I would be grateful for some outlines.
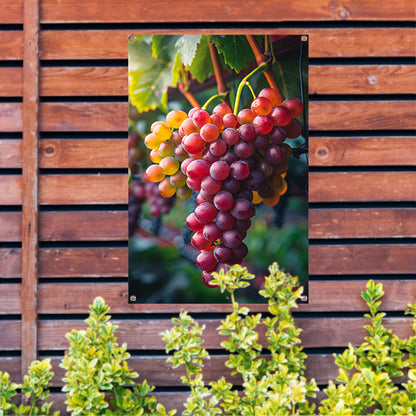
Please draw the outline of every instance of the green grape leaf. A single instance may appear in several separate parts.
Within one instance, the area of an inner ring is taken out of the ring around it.
[[[179,80],[182,67],[182,62],[180,56],[180,52],[177,52],[172,69],[172,74],[173,76],[172,81],[172,85],[176,85]]]
[[[180,53],[180,57],[184,66],[190,66],[193,61],[199,44],[201,40],[202,35],[182,35],[176,40],[175,45],[176,49],[178,49]]]
[[[191,72],[192,76],[197,79],[200,83],[204,82],[208,76],[214,72],[210,55],[209,48],[208,37],[205,35],[201,37],[201,39],[198,48],[196,49],[195,56],[193,60],[191,65],[186,65],[185,69]]]
[[[244,35],[211,35],[209,38],[210,42],[214,43],[219,53],[224,56],[224,60],[227,65],[238,73],[244,68],[247,68],[255,59],[254,55],[246,38]]]
[[[173,76],[172,71],[172,61],[164,62],[157,60],[152,57],[152,46],[148,44],[137,41],[131,41],[129,44],[129,50],[135,58],[129,67],[129,94],[131,102],[139,112],[144,112],[158,108],[166,110],[167,102],[167,89],[172,83]]]
[[[176,35],[153,35],[151,39],[152,39],[152,57],[158,60],[165,63],[171,62],[175,59],[177,52],[176,42],[180,36]]]

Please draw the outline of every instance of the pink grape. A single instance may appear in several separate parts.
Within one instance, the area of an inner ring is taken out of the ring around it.
[[[258,115],[253,121],[253,126],[255,130],[258,134],[266,135],[267,134],[272,130],[274,121],[270,116],[266,115]]]
[[[230,171],[231,177],[237,180],[243,180],[249,176],[250,170],[249,166],[246,162],[239,160],[233,163],[232,163],[230,167]]]
[[[219,228],[223,230],[227,230],[232,229],[235,223],[235,218],[231,215],[230,211],[219,211],[216,217],[215,221]]]
[[[214,220],[217,215],[217,210],[213,204],[206,202],[204,202],[196,207],[194,211],[196,219],[202,223],[207,224],[214,221]]]
[[[215,194],[213,202],[215,207],[220,211],[226,211],[230,209],[233,205],[234,201],[234,198],[230,192],[223,190]]]
[[[217,224],[214,222],[212,222],[205,225],[204,224],[203,230],[203,234],[206,239],[211,241],[215,241],[222,237],[223,230],[219,228]]]
[[[218,262],[214,255],[211,251],[203,251],[197,256],[196,260],[196,264],[198,268],[204,271],[208,272],[213,271],[216,267],[218,263]]]
[[[214,162],[210,167],[210,168],[209,172],[211,177],[216,180],[221,181],[225,179],[229,176],[230,170],[230,166],[224,161],[219,161],[221,160]]]

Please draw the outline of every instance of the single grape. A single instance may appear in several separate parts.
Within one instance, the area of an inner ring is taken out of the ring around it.
[[[161,141],[166,141],[170,139],[171,135],[172,132],[170,127],[165,123],[161,123],[156,126],[153,131],[154,135]]]
[[[205,142],[210,142],[208,143],[215,141],[219,136],[219,131],[216,125],[211,123],[210,123],[203,125],[200,131],[200,134],[202,138]]]
[[[240,220],[235,220],[234,227],[235,229],[241,233],[244,233],[250,228],[251,224],[251,220],[249,219],[244,219]]]
[[[201,188],[201,180],[188,177],[186,183],[187,185],[191,190],[199,192]]]
[[[164,158],[159,154],[157,149],[152,149],[149,155],[152,162],[158,164]]]
[[[158,148],[158,152],[159,154],[162,158],[174,156],[175,146],[172,142],[168,141],[161,143],[159,147]]]
[[[190,118],[192,118],[196,111],[200,110],[200,107],[194,107],[190,109],[188,113],[188,118],[192,119]]]
[[[161,168],[164,174],[169,175],[173,175],[177,172],[178,172],[180,166],[179,162],[176,158],[172,157],[165,157],[160,161],[159,165]]]
[[[177,146],[182,143],[181,142],[182,138],[178,130],[174,130],[172,133],[170,140],[175,146]]]
[[[204,160],[211,164],[219,160],[219,157],[214,155],[214,154],[210,152],[209,148],[206,148],[203,153],[202,156],[202,160]]]
[[[183,147],[182,144],[177,144],[174,150],[174,155],[177,160],[181,162],[188,158],[189,156],[189,155]]]
[[[185,185],[186,186],[181,187],[176,190],[176,195],[179,199],[183,200],[187,200],[188,199],[192,196],[193,192],[189,187]]]
[[[289,109],[283,106],[276,106],[278,107],[274,107],[270,113],[270,117],[272,118],[275,125],[280,126],[285,126],[291,122],[292,118]]]
[[[214,255],[211,251],[203,251],[197,256],[196,261],[196,263],[197,267],[203,271],[209,272],[214,270],[217,266],[218,262]]]
[[[195,126],[201,129],[204,125],[210,123],[210,116],[208,112],[205,110],[199,109],[194,112],[192,116],[192,120]]]
[[[213,253],[215,257],[218,261],[220,263],[224,263],[228,262],[231,258],[233,254],[233,253],[232,249],[228,247],[221,243],[222,244],[219,244],[214,248]]]
[[[223,230],[228,230],[232,229],[235,223],[235,218],[232,216],[230,211],[218,211],[215,221],[218,227]]]
[[[232,113],[232,109],[226,104],[225,103],[221,103],[217,105],[216,105],[212,111],[213,114],[219,115],[222,117],[223,117],[227,114]]]
[[[238,124],[238,121],[237,116],[231,113],[229,113],[223,116],[223,125],[225,129],[228,128],[237,128]]]
[[[288,125],[284,126],[284,127],[287,137],[291,139],[297,138],[298,136],[302,134],[303,130],[303,128],[299,121],[296,119],[292,119]]]
[[[193,122],[192,118],[187,118],[189,119],[184,120],[179,129],[179,133],[182,138],[190,134],[199,132],[199,128],[196,127]]]
[[[199,133],[192,133],[182,138],[182,145],[187,152],[188,154],[193,155],[197,154],[201,152],[205,149],[206,143],[202,138]]]
[[[269,138],[267,135],[263,135],[257,134],[252,143],[254,149],[257,150],[264,150],[267,146],[269,143]]]
[[[222,185],[222,189],[228,191],[232,194],[234,195],[238,193],[240,189],[240,185],[241,186],[239,181],[229,176],[224,180]]]
[[[190,231],[194,231],[194,232],[202,230],[204,228],[204,224],[198,221],[194,213],[193,212],[187,216],[185,221],[186,225]]]
[[[279,144],[272,143],[266,148],[265,152],[265,156],[268,162],[269,162],[274,165],[277,165],[281,163],[285,160],[286,160],[286,148]]]
[[[241,140],[245,141],[246,142],[252,142],[256,136],[256,131],[254,127],[250,124],[244,124],[238,128],[238,132]]]
[[[213,222],[217,215],[217,210],[213,204],[206,202],[204,202],[196,207],[194,211],[196,217],[201,223],[206,224]]]
[[[162,181],[165,177],[165,175],[159,165],[155,164],[148,166],[145,172],[146,177],[149,181],[157,183],[158,182]]]
[[[222,242],[226,247],[233,248],[240,246],[243,240],[243,236],[237,230],[233,229],[229,230],[227,230],[223,232],[222,238]]]
[[[214,195],[211,195],[207,193],[201,189],[198,193],[196,197],[196,202],[198,206],[204,202],[206,202],[213,203],[214,199]]]
[[[212,251],[214,248],[211,241],[207,240],[203,235],[202,231],[198,231],[192,236],[191,241],[191,243],[195,248],[199,250]]]
[[[265,115],[269,114],[273,107],[272,104],[269,99],[263,96],[258,97],[252,101],[251,106],[251,110],[257,115]]]
[[[202,159],[198,159],[196,160],[191,160],[191,161],[187,167],[186,172],[184,172],[188,177],[198,179],[201,181],[207,176],[209,175],[210,169],[210,163]]]
[[[158,149],[162,141],[156,137],[153,133],[151,133],[145,136],[144,142],[145,146],[150,149]]]
[[[215,125],[219,131],[222,131],[224,127],[223,124],[222,116],[221,116],[217,114],[212,114],[211,117],[211,123]]]
[[[283,143],[286,138],[286,134],[285,130],[281,127],[275,126],[271,131],[268,136],[271,142],[279,144]]]
[[[230,173],[231,177],[237,180],[243,180],[249,176],[250,170],[249,166],[246,162],[239,160],[238,160],[230,165]]]
[[[170,180],[171,184],[177,188],[180,188],[185,186],[186,185],[187,177],[179,170],[171,176],[170,175]]]
[[[216,194],[221,190],[222,186],[222,182],[219,180],[214,179],[212,176],[206,176],[201,182],[201,190],[211,195],[215,195]]]
[[[230,146],[234,145],[238,142],[240,138],[239,133],[235,128],[226,128],[222,133],[222,138],[226,144]]]
[[[213,202],[216,208],[220,211],[226,211],[230,209],[233,205],[234,201],[234,197],[233,196],[230,192],[223,190],[219,192],[214,196]]]
[[[250,157],[253,153],[254,149],[252,143],[246,142],[241,140],[234,146],[233,150],[236,155],[241,159],[246,159]]]
[[[241,198],[237,198],[234,202],[233,206],[230,211],[233,216],[236,220],[241,220],[248,219],[254,216],[255,212],[255,209],[253,203],[247,199]]]
[[[222,237],[223,230],[219,228],[217,224],[214,222],[212,222],[205,225],[204,224],[203,230],[203,234],[206,239],[210,241],[215,241]]]
[[[214,288],[218,287],[218,285],[214,285],[210,283],[213,279],[213,277],[211,273],[204,271],[203,270],[202,277],[202,281],[205,286],[209,288]]]
[[[265,135],[269,133],[272,130],[273,126],[273,120],[270,116],[266,115],[258,115],[253,121],[253,126],[255,130],[258,134]]]
[[[292,97],[283,101],[282,105],[288,108],[291,114],[291,117],[294,118],[298,117],[303,114],[304,106],[302,102],[302,101],[297,98],[293,97]]]
[[[248,253],[248,248],[246,244],[244,243],[243,243],[237,247],[233,248],[232,249],[232,255],[235,257],[240,258],[242,259],[246,257]]]
[[[248,190],[253,191],[257,191],[261,189],[265,186],[265,178],[263,174],[261,172],[257,171],[252,171],[246,180],[246,185]]]
[[[279,95],[275,89],[271,88],[265,88],[258,93],[258,97],[264,97],[268,99],[271,103],[273,108],[277,106],[282,104],[281,100],[279,97]]]
[[[178,129],[186,118],[188,117],[186,113],[184,111],[180,110],[171,110],[166,116],[166,121],[168,125],[172,128]]]
[[[211,143],[210,142],[209,149],[210,153],[218,157],[224,155],[227,149],[227,145],[223,139],[217,139],[217,140]]]
[[[238,121],[240,125],[248,124],[252,124],[252,122],[256,116],[256,114],[250,109],[243,109],[238,112],[237,117]]]
[[[230,171],[230,167],[227,162],[218,160],[220,161],[218,161],[214,162],[210,167],[209,173],[212,178],[218,181],[222,181],[226,179],[229,175]]]
[[[159,187],[158,187],[160,195],[166,198],[172,197],[176,192],[176,187],[171,184],[169,179],[170,178],[166,177],[159,183]]]

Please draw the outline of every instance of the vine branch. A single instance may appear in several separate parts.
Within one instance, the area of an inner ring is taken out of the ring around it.
[[[180,82],[179,84],[178,82],[178,89],[189,102],[193,107],[196,107],[200,108],[201,107],[198,101],[191,91],[190,92],[186,85],[184,83]]]
[[[265,63],[269,64],[269,61],[263,53],[260,48],[256,39],[254,35],[245,35],[248,41],[253,52],[258,66]],[[271,87],[276,90],[278,94],[281,101],[285,99],[278,85],[271,68],[268,64],[267,67],[263,72],[270,86]]]

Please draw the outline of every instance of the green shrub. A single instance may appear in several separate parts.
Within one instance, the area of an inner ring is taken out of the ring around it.
[[[302,293],[297,277],[284,273],[275,262],[269,269],[270,275],[265,278],[264,289],[259,292],[268,301],[268,314],[264,318],[260,313],[252,314],[247,307],[241,307],[235,299],[234,291],[248,286],[253,276],[240,266],[233,266],[227,273],[219,272],[211,283],[219,286],[221,292],[228,292],[233,308],[218,328],[219,334],[226,336],[221,345],[230,354],[226,363],[231,375],[238,374],[242,377],[242,388],[234,386],[223,377],[206,385],[203,379],[204,360],[209,359],[209,355],[202,345],[203,328],[186,312],[181,312],[179,317],[172,319],[174,326],[161,334],[166,343],[166,351],[173,354],[168,357],[174,368],[184,365],[186,372],[181,381],[191,389],[184,407],[183,415],[323,415],[354,415],[363,414],[386,415],[416,415],[416,335],[404,340],[382,326],[384,313],[379,312],[384,288],[370,279],[362,296],[369,309],[367,330],[368,335],[359,347],[350,346],[342,353],[334,355],[339,372],[336,382],[331,381],[323,391],[326,397],[315,407],[317,386],[313,379],[308,381],[304,376],[306,354],[303,352],[299,336],[302,329],[296,328],[291,312]],[[60,366],[66,370],[63,389],[67,394],[67,410],[73,415],[173,415],[176,411],[167,412],[151,393],[154,388],[145,381],[137,385],[133,380],[139,376],[129,368],[127,362],[130,356],[125,345],[119,346],[114,333],[116,326],[110,323],[109,308],[101,297],[97,297],[90,307],[87,330],[73,330],[66,335],[71,345]],[[50,381],[53,375],[49,359],[33,362],[22,384],[11,383],[8,374],[0,371],[0,415],[60,415],[51,411],[52,402],[48,402]],[[416,305],[410,305],[409,314],[413,315],[413,328],[416,333]],[[23,404],[16,406],[11,399],[22,391]],[[259,330],[264,326],[266,346],[259,343]],[[398,377],[406,377],[399,387]]]

